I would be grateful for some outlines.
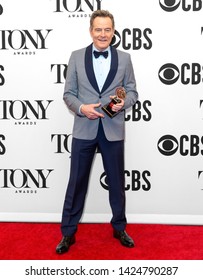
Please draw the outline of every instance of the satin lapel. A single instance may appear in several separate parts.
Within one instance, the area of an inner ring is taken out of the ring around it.
[[[111,46],[111,64],[109,73],[102,89],[101,93],[103,93],[109,86],[112,82],[115,77],[116,74],[118,69],[118,54],[116,49]]]
[[[92,53],[92,44],[90,45],[86,48],[85,57],[85,68],[88,79],[94,89],[99,93],[100,93],[97,83],[93,68]]]

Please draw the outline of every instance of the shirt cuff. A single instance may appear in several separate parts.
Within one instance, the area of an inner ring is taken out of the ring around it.
[[[81,104],[79,108],[79,114],[84,115],[81,111],[81,107],[85,104]]]

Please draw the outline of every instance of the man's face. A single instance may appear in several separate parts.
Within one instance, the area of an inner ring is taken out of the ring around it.
[[[93,22],[93,27],[94,28],[90,29],[90,34],[92,38],[94,46],[100,51],[102,51],[106,49],[110,44],[113,36],[114,34],[114,30],[112,26],[112,22],[110,18],[108,17],[96,17]]]

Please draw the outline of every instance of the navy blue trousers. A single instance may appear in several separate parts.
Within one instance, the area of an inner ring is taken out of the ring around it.
[[[126,225],[125,206],[124,173],[124,141],[108,141],[105,136],[101,121],[100,123],[97,136],[94,140],[84,140],[73,138],[72,142],[71,163],[69,181],[65,197],[62,216],[61,229],[63,236],[71,236],[77,231],[77,227],[83,212],[86,194],[88,187],[89,177],[93,160],[95,155],[96,149],[99,148],[102,158],[104,169],[106,173],[109,190],[109,201],[112,211],[112,216],[111,223],[114,229],[119,230],[125,230]]]

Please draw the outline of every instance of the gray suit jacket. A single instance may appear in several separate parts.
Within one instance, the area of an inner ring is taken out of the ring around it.
[[[86,117],[79,112],[79,108],[83,104],[101,103],[103,105],[110,102],[109,95],[115,95],[115,89],[121,86],[125,88],[126,92],[125,104],[123,109],[126,109],[136,103],[138,96],[136,89],[136,85],[133,68],[130,55],[129,54],[111,47],[111,65],[109,73],[101,92],[100,91],[97,84],[93,69],[92,56],[92,43],[90,46],[73,52],[70,57],[68,67],[64,93],[64,100],[70,110],[75,113],[74,125],[73,128],[73,137],[80,139],[92,140],[96,137],[98,129],[99,119],[91,120]],[[112,119],[103,112],[101,108],[95,109],[104,114],[106,117],[101,119],[106,137],[109,141],[114,141],[123,140],[125,131],[124,110],[123,110]]]

